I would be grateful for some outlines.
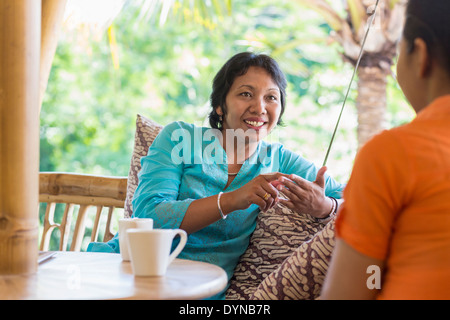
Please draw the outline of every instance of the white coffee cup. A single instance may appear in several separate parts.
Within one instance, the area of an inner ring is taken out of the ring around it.
[[[121,256],[124,261],[129,261],[130,259],[128,248],[127,234],[126,231],[131,228],[142,229],[153,229],[153,219],[149,218],[123,218],[119,220],[119,244]]]
[[[167,268],[170,264],[179,254],[185,246],[187,239],[187,233],[181,229],[155,229],[151,230],[139,229],[127,229],[128,239],[128,243],[133,273],[137,276],[161,276],[165,275]],[[171,254],[170,251],[172,246],[173,240],[178,234],[181,238],[179,243]]]

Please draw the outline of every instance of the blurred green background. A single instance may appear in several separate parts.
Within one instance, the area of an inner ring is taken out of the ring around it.
[[[160,14],[145,14],[142,1],[127,1],[108,30],[97,32],[64,26],[61,34],[41,112],[40,147],[40,171],[60,171],[119,176],[127,176],[133,147],[136,114],[139,113],[163,125],[178,120],[204,125],[210,110],[209,97],[213,77],[226,60],[236,53],[243,51],[251,51],[270,54],[279,62],[288,79],[287,105],[283,120],[285,125],[276,129],[269,140],[281,142],[294,151],[315,162],[318,167],[322,164],[353,69],[350,64],[344,63],[338,45],[329,43],[330,28],[315,11],[301,7],[293,1],[242,0],[233,2],[231,11],[225,7],[210,15],[181,8],[168,16],[164,24],[159,24]],[[343,183],[348,179],[357,149],[355,100],[356,92],[352,90],[327,164],[329,173]],[[388,85],[388,127],[396,126],[411,119],[413,115],[394,79],[390,77]],[[56,234],[53,245],[59,240]]]

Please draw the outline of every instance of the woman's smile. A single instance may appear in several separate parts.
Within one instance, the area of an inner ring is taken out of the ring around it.
[[[245,119],[244,121],[250,129],[259,130],[263,128],[263,126],[268,122],[264,120],[259,118],[247,118],[249,119]]]

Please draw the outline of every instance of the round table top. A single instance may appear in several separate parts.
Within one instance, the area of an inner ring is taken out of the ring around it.
[[[130,262],[122,261],[120,254],[89,252],[57,252],[53,257],[40,264],[36,273],[29,275],[6,275],[0,276],[0,299],[109,299],[150,299],[154,300],[185,299],[203,299],[214,295],[225,289],[227,282],[227,277],[225,272],[222,268],[208,263],[181,259],[175,259],[168,267],[166,275],[161,277],[139,277],[133,275]]]

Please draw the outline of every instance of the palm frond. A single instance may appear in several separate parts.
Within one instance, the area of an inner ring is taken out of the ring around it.
[[[184,21],[194,22],[208,29],[213,29],[218,21],[222,20],[224,16],[231,15],[232,9],[231,0],[213,0],[209,1],[199,0],[126,0],[141,9],[140,11],[138,19],[144,19],[149,20],[157,18],[159,26],[163,26],[169,17],[171,15],[179,17]]]
[[[403,0],[391,0],[387,1],[389,2],[389,7],[391,10],[398,4],[402,2],[406,2]]]
[[[322,0],[294,0],[298,3],[304,6],[312,9],[321,15],[332,29],[337,32],[341,31],[344,24],[346,24],[345,20],[340,17],[337,13],[326,1]]]
[[[102,34],[106,31],[113,21],[121,11],[126,1],[127,0],[98,0],[94,1],[90,0],[68,0],[65,11],[64,20],[64,26],[71,29],[88,29],[91,33],[98,34]]]
[[[347,0],[348,8],[354,30],[357,32],[365,21],[367,16],[365,8],[361,2],[361,0]]]
[[[111,56],[113,63],[114,69],[118,70],[120,66],[119,59],[118,48],[116,40],[115,33],[113,26],[113,24],[111,24],[108,28],[108,36],[111,54]]]

